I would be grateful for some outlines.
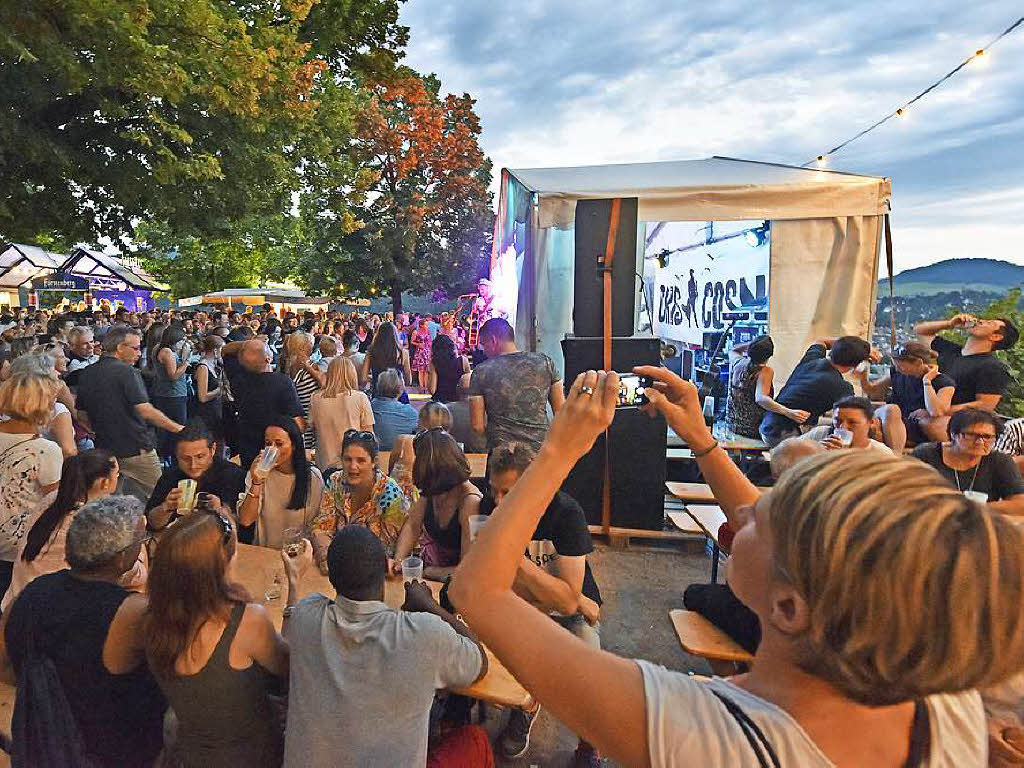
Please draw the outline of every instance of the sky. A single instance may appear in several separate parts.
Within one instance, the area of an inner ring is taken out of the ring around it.
[[[406,0],[400,20],[411,28],[406,63],[418,71],[437,73],[446,92],[473,95],[483,126],[481,145],[499,169],[692,159],[718,155],[799,165],[840,143],[913,97],[1024,14],[1021,3],[906,0],[900,3],[752,2],[681,3],[676,0],[517,0]],[[893,180],[892,223],[896,271],[950,258],[988,257],[1024,264],[1024,150],[1024,25],[908,111],[830,158],[828,168],[886,176]]]

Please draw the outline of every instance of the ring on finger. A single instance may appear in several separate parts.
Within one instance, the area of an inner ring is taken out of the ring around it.
[[[592,396],[594,393],[594,388],[589,386],[583,385],[585,386],[581,386],[579,390],[580,394],[585,395]]]

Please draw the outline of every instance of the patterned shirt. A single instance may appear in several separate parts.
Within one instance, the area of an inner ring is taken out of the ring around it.
[[[483,397],[486,414],[486,433],[489,451],[500,444],[512,441],[523,442],[538,450],[548,431],[547,404],[552,385],[560,381],[552,361],[546,354],[528,352],[517,352],[484,361],[472,373],[470,395]]]
[[[996,445],[994,450],[1014,456],[1019,456],[1024,455],[1024,418],[1018,418],[1010,421],[1004,425],[1004,429]]]
[[[328,490],[323,496],[320,512],[314,520],[312,526],[313,533],[332,537],[336,531],[349,524],[361,525],[368,528],[378,536],[389,554],[393,553],[397,542],[398,535],[405,520],[408,503],[405,495],[397,483],[377,469],[374,486],[369,499],[365,503],[353,510],[351,491],[339,484],[340,472],[332,475]]]

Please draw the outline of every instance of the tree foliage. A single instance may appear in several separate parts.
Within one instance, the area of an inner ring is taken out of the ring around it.
[[[402,290],[424,293],[439,288],[456,290],[474,279],[487,252],[492,219],[489,209],[490,164],[479,147],[480,123],[469,94],[440,96],[440,83],[435,76],[421,76],[403,66],[387,77],[369,82],[360,92],[360,103],[355,114],[355,136],[347,156],[358,159],[361,169],[355,190],[324,185],[309,191],[302,204],[309,237],[307,260],[315,260],[317,269],[301,270],[310,290],[338,292],[390,293],[398,310]],[[355,222],[333,212],[329,197],[345,195],[352,205]]]
[[[138,220],[160,220],[180,234],[225,236],[233,223],[258,215],[286,211],[302,182],[304,135],[321,120],[318,92],[331,89],[343,67],[371,73],[393,64],[407,34],[398,24],[396,0],[51,0],[13,0],[0,4],[0,236],[29,241],[39,232],[54,231],[71,240],[129,237]]]

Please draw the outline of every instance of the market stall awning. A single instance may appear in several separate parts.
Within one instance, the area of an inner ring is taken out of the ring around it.
[[[167,286],[163,285],[139,267],[129,267],[117,257],[81,247],[77,247],[72,253],[59,267],[59,271],[87,277],[92,281],[95,287],[103,288],[103,283],[110,283],[109,288],[116,289],[115,283],[123,283],[129,290],[144,291],[160,291],[167,290]]]
[[[66,257],[62,254],[53,253],[39,247],[21,244],[9,243],[0,252],[0,288],[15,289],[32,279],[48,273],[55,272]]]
[[[326,306],[330,300],[325,297],[313,297],[305,295],[302,290],[245,288],[231,288],[180,299],[178,303],[179,307],[198,306],[204,304],[230,304],[234,303],[252,305],[258,305],[266,303],[277,304],[288,304],[310,306]]]

